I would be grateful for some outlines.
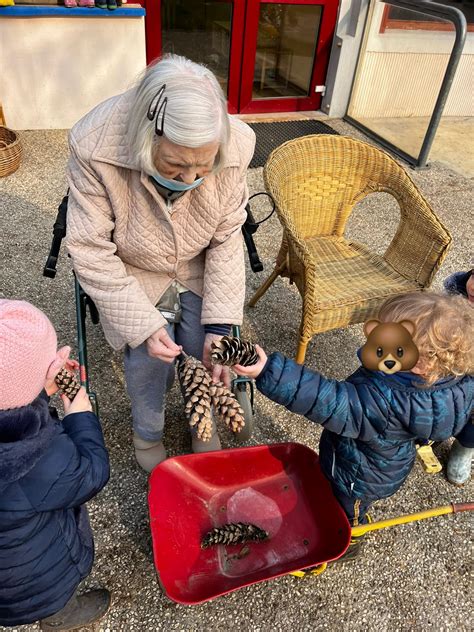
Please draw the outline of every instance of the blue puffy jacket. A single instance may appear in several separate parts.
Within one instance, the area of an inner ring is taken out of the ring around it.
[[[81,581],[91,570],[94,555],[93,540],[86,510],[82,505],[102,489],[109,478],[109,464],[99,421],[93,413],[74,413],[66,416],[62,422],[51,416],[46,396],[43,392],[30,406],[0,412],[0,625],[17,625],[42,619],[60,610],[68,601]]]
[[[351,498],[364,500],[369,502],[390,496],[398,490],[412,469],[416,453],[415,440],[444,440],[459,433],[468,421],[474,398],[474,376],[440,380],[429,388],[424,388],[417,377],[410,373],[398,373],[390,376],[378,371],[371,371],[361,368],[344,381],[331,380],[292,361],[277,352],[268,357],[268,362],[257,380],[257,388],[272,400],[324,427],[320,442],[320,462],[324,474],[342,494]]]

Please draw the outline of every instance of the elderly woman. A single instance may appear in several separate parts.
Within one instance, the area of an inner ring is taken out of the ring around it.
[[[129,91],[100,104],[73,127],[70,136],[68,227],[66,242],[78,280],[97,305],[106,338],[115,350],[125,348],[125,375],[132,408],[135,453],[138,462],[147,472],[167,457],[163,444],[165,394],[174,380],[174,362],[182,350],[200,359],[210,368],[210,343],[228,333],[232,324],[242,323],[245,277],[241,231],[248,197],[246,171],[254,150],[255,135],[248,126],[227,114],[226,101],[215,76],[206,68],[180,56],[168,56],[148,67],[139,83]],[[220,449],[220,441],[214,427],[214,435],[206,444],[193,435],[192,448],[194,452]],[[230,382],[226,367],[213,367],[213,378]]]

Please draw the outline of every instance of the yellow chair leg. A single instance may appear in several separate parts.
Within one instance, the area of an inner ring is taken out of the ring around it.
[[[258,301],[269,288],[275,280],[286,268],[286,260],[283,263],[276,267],[274,269],[270,276],[267,279],[257,290],[248,303],[248,307],[254,307]]]
[[[309,344],[309,341],[304,341],[300,339],[300,340],[297,351],[296,358],[296,363],[301,364],[305,363],[304,362],[306,353],[308,344]]]

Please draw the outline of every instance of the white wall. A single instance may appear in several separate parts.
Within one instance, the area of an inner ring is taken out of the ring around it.
[[[383,3],[377,3],[374,7],[373,16],[368,34],[365,39],[365,51],[360,61],[349,113],[354,118],[377,117],[426,117],[431,115],[437,98],[455,39],[455,31],[406,30],[388,29],[380,34],[380,24],[384,7]],[[474,100],[473,96],[474,76],[474,33],[469,32],[444,110],[444,116],[474,116]]]
[[[340,0],[338,17],[335,35],[332,46],[326,81],[326,93],[322,102],[321,109],[331,117],[341,118],[346,114],[347,110],[360,47],[363,35],[365,19],[367,13],[369,0],[361,0],[359,4],[356,0]]]
[[[128,88],[146,64],[144,22],[144,17],[103,18],[85,17],[0,17],[0,97],[8,126],[14,129],[68,129],[86,113],[101,101]]]
[[[384,4],[370,0],[370,12],[373,16],[369,31],[362,37],[369,0],[361,0],[360,4],[355,0],[341,0],[335,38],[333,43],[326,84],[327,88],[321,109],[332,117],[343,117],[348,109],[350,93],[362,40],[365,52],[359,63],[359,69],[354,85],[350,114],[354,117],[397,117],[428,116],[432,113],[454,40],[453,32],[387,30],[383,33],[379,33]],[[444,111],[444,116],[474,116],[474,33],[468,32],[463,52]],[[353,11],[356,7],[360,10],[357,26],[352,35],[348,33]]]

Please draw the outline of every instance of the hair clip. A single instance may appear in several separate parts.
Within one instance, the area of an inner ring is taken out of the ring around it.
[[[156,94],[152,99],[148,108],[147,114],[147,118],[151,121],[155,120],[155,133],[159,136],[163,136],[164,131],[164,121],[166,109],[168,98],[163,96],[164,92],[166,88],[166,84],[163,84],[160,88]],[[161,123],[160,128],[158,125],[161,113]]]

